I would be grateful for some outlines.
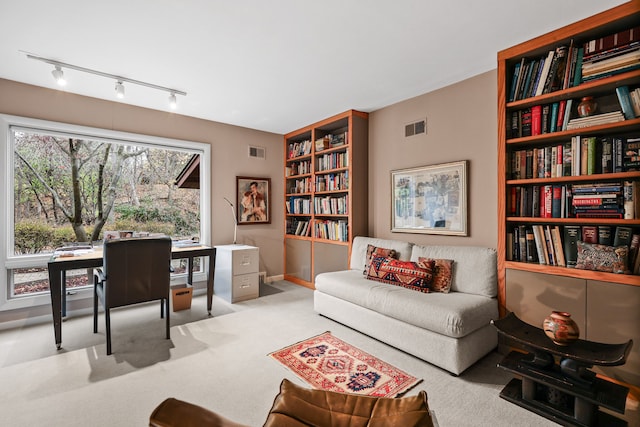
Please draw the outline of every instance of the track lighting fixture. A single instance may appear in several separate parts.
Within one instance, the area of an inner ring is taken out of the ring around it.
[[[122,99],[124,98],[125,90],[124,86],[122,82],[123,81],[117,81],[115,87],[116,97],[120,99]]]
[[[168,98],[170,108],[173,109],[177,108],[177,95],[187,96],[186,92],[171,88],[165,87],[142,81],[132,79],[91,69],[86,68],[34,55],[27,52],[21,52],[26,54],[27,58],[36,60],[53,65],[55,68],[52,72],[53,77],[60,86],[66,85],[66,81],[64,77],[64,73],[62,69],[65,68],[100,76],[108,78],[116,81],[115,89],[116,95],[119,99],[124,98],[125,91],[124,82],[138,85],[170,93]]]
[[[55,68],[52,72],[52,74],[54,78],[59,86],[63,86],[66,85],[66,81],[64,77],[64,74],[60,66],[55,66]]]

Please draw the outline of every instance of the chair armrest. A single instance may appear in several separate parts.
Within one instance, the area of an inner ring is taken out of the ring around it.
[[[97,278],[97,282],[96,283],[104,282],[106,280],[106,276],[104,274],[102,269],[100,268],[95,268],[93,271],[94,278],[94,282],[95,282]]]
[[[199,406],[173,398],[168,398],[159,405],[153,412],[150,417],[149,426],[154,427],[248,427],[234,422],[214,412]]]

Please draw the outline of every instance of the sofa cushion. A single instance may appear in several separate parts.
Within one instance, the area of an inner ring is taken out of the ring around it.
[[[434,259],[422,257],[419,257],[419,261],[423,262],[434,261],[433,278],[430,288],[431,292],[439,292],[448,293],[450,290],[452,280],[454,260],[444,259]]]
[[[437,259],[451,259],[455,261],[455,266],[452,278],[451,291],[481,295],[493,298],[497,296],[497,255],[494,249],[482,247],[460,246],[428,246],[414,245],[411,256],[411,261],[417,261],[421,257]]]
[[[366,260],[364,267],[363,274],[365,277],[370,274],[370,268],[372,259],[377,256],[397,258],[397,255],[394,249],[385,248],[377,247],[372,244],[367,245]]]
[[[359,270],[362,276],[362,269],[366,262],[366,258],[367,248],[369,244],[378,247],[396,250],[395,251],[397,255],[396,258],[402,260],[409,260],[411,255],[411,249],[413,245],[411,243],[393,240],[357,236],[354,239],[352,244],[349,268]]]
[[[429,292],[429,288],[433,278],[434,260],[428,260],[416,262],[397,260],[391,257],[378,256],[374,256],[370,263],[369,272],[365,278],[403,287],[421,292]]]
[[[422,427],[434,427],[428,405],[426,391],[421,391],[415,396],[396,398],[373,397],[304,388],[284,379],[281,384],[279,393],[275,399],[266,421],[263,427],[290,426],[323,427],[327,426],[338,427],[381,427],[385,426]]]
[[[365,279],[359,270],[346,270],[319,274],[316,278],[315,285],[316,290],[415,326],[454,338],[463,337],[489,324],[492,319],[498,318],[498,304],[495,298],[458,292],[442,293],[423,293],[388,284]]]

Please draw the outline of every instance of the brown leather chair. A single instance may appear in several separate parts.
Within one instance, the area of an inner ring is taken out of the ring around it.
[[[171,256],[171,239],[167,237],[153,237],[110,240],[105,242],[103,249],[103,268],[94,270],[94,334],[98,331],[98,298],[105,309],[105,314],[107,349],[107,356],[112,353],[111,344],[110,309],[155,300],[161,300],[161,318],[166,311],[166,338],[170,339],[170,323],[169,308],[170,286]]]
[[[374,397],[320,390],[313,390],[298,386],[285,378],[281,383],[280,390],[267,417],[264,427],[384,427],[392,426],[403,427],[434,427],[427,400],[427,393],[422,390],[417,395],[397,398]],[[154,427],[246,427],[199,406],[173,398],[168,398],[159,405],[150,416],[149,426]]]

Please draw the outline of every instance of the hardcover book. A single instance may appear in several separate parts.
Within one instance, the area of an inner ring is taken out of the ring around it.
[[[582,226],[582,242],[597,244],[598,242],[598,227],[596,226]]]
[[[614,241],[613,246],[625,246],[629,247],[631,243],[632,236],[633,230],[631,227],[623,226],[617,226],[615,230]]]
[[[577,225],[566,225],[563,230],[564,238],[563,242],[565,259],[567,267],[574,268],[577,262],[577,242],[581,237],[581,227]]]
[[[611,246],[613,242],[612,233],[612,227],[610,226],[604,226],[600,225],[602,226],[598,226],[598,242],[599,244],[604,245]]]

